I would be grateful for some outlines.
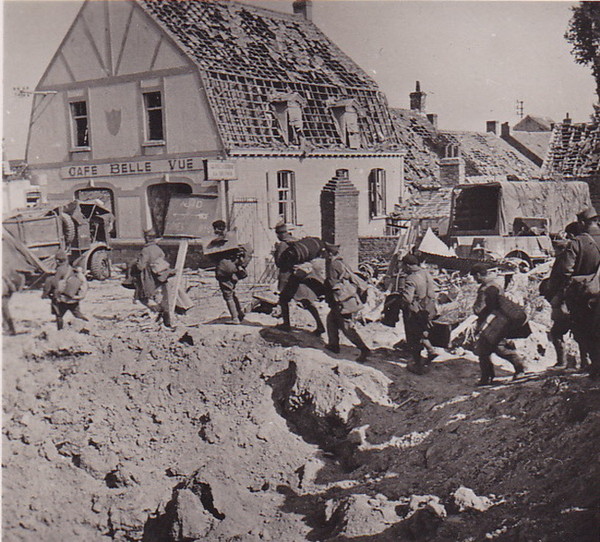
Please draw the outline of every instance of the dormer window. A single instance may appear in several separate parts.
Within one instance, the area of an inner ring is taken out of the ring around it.
[[[354,99],[342,99],[330,103],[330,108],[336,123],[337,129],[344,146],[353,149],[359,149],[361,146],[358,108]]]
[[[296,93],[279,93],[271,95],[269,100],[273,114],[278,124],[281,133],[286,144],[295,145],[300,144],[303,127],[303,120],[302,111],[305,101],[301,96]]]

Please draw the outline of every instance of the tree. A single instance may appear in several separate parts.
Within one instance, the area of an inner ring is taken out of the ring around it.
[[[577,63],[585,65],[591,65],[592,73],[596,81],[596,91],[600,100],[600,2],[592,1],[583,1],[579,5],[572,8],[573,14],[569,22],[569,26],[565,36],[566,40],[573,45],[572,53],[575,57]]]

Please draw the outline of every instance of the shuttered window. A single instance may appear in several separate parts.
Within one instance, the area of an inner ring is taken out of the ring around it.
[[[155,91],[153,92],[144,93],[144,102],[146,113],[146,137],[147,141],[164,141],[163,118],[163,111],[162,96],[160,91]]]
[[[369,212],[370,218],[386,215],[386,171],[383,169],[374,169],[370,171],[368,183],[369,197]]]

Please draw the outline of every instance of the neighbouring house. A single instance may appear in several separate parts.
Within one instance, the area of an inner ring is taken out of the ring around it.
[[[541,167],[545,158],[549,146],[553,128],[555,124],[553,120],[549,118],[527,115],[510,129],[509,124],[505,122],[501,125],[500,134],[501,138],[531,161],[533,161],[536,166]],[[498,121],[488,121],[487,126],[487,130],[497,134]]]
[[[320,235],[319,195],[325,184],[341,170],[358,191],[359,236],[382,235],[387,216],[401,199],[403,175],[403,152],[384,97],[375,82],[312,23],[310,1],[295,1],[293,15],[230,1],[86,0],[40,81],[33,104],[26,158],[35,177],[45,183],[49,200],[100,196],[116,214],[115,249],[140,245],[144,228],[153,226],[162,235],[169,201],[172,194],[197,194],[217,198],[218,216],[227,219],[241,241],[252,243],[260,265],[265,264],[275,239],[273,228],[280,219],[309,235]]]
[[[573,123],[568,114],[562,122],[555,124],[548,152],[542,168],[543,177],[555,180],[581,180],[587,182],[590,187],[591,198],[596,210],[600,210],[600,108],[597,108],[592,121],[588,123]]]
[[[447,224],[450,208],[450,189],[455,185],[470,182],[489,182],[509,180],[529,180],[541,177],[540,166],[517,150],[501,137],[498,131],[498,123],[488,122],[485,132],[453,131],[438,129],[438,115],[426,112],[425,103],[426,95],[418,82],[415,91],[410,94],[410,109],[392,109],[392,117],[401,143],[406,148],[405,165],[405,197],[388,220],[388,233],[396,233],[410,227],[420,235],[429,227],[443,235]]]
[[[32,184],[29,169],[27,163],[22,160],[4,160],[2,174],[2,197],[3,213],[5,214],[15,209],[34,206],[38,203],[42,202],[42,193],[40,187]]]

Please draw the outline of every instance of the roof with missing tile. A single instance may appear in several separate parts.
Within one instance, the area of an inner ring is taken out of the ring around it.
[[[547,155],[542,168],[543,174],[548,177],[555,178],[575,177],[581,178],[600,174],[600,117],[593,122],[580,124],[562,123],[555,125]]]
[[[552,132],[548,131],[544,131],[534,132],[513,130],[510,135],[513,138],[542,160],[544,159],[550,143]]]
[[[528,180],[540,177],[540,168],[528,159],[502,139],[493,133],[457,131],[446,131],[442,133],[451,141],[459,145],[461,154],[465,161],[465,173],[466,177],[485,176],[492,176],[500,178],[515,177],[521,180]]]
[[[426,185],[439,184],[439,162],[445,155],[445,151],[448,146],[458,146],[465,163],[465,176],[470,177],[486,177],[488,181],[505,179],[509,176],[524,180],[540,177],[540,169],[530,160],[526,158],[498,136],[492,133],[457,131],[438,131],[425,115],[407,109],[391,109],[392,116],[400,142],[406,148],[405,165],[405,179],[410,183],[421,186]]]
[[[343,100],[353,100],[360,130],[360,150],[388,150],[398,148],[398,142],[384,97],[375,82],[312,23],[301,16],[277,12],[231,1],[137,0],[138,4],[175,40],[192,61],[199,67],[220,133],[228,149],[287,149],[294,147],[304,149],[348,149],[332,111],[332,105]],[[302,112],[294,126],[299,136],[296,142],[287,141],[273,113],[273,102],[277,96],[299,96]]]

